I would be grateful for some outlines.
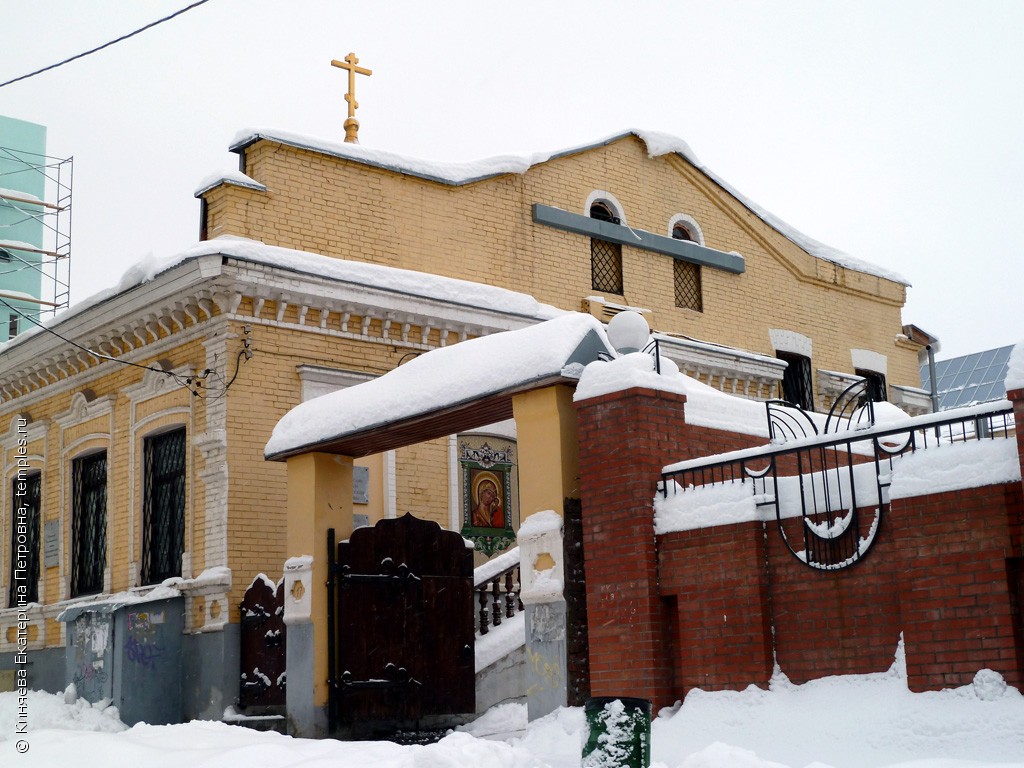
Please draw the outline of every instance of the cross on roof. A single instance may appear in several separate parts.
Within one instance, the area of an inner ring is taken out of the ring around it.
[[[346,134],[345,141],[351,143],[357,143],[357,133],[359,124],[355,117],[355,110],[359,106],[355,96],[355,75],[360,74],[368,76],[372,75],[372,70],[357,66],[359,61],[355,54],[350,52],[342,61],[332,59],[331,65],[348,71],[348,90],[344,97],[348,105],[348,117],[344,124]]]

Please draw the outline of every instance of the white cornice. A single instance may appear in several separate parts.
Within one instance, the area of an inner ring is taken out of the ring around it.
[[[0,447],[7,449],[12,449],[18,445],[20,440],[24,440],[26,445],[45,438],[49,421],[45,419],[38,421],[29,421],[20,413],[12,416],[7,432],[0,437]]]
[[[101,416],[110,415],[116,398],[113,394],[89,400],[82,392],[77,392],[72,398],[70,409],[54,416],[54,420],[62,429],[73,425],[82,423]]]

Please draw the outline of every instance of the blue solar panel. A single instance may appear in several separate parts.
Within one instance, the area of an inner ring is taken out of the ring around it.
[[[1013,349],[1013,345],[974,353],[943,361],[936,361],[935,367],[940,410],[1005,398],[1005,380],[1008,370],[1008,360]],[[922,387],[931,391],[931,383],[928,366],[921,367]]]

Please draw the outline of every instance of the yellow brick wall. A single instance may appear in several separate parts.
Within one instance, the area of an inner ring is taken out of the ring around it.
[[[296,367],[303,364],[383,374],[397,366],[407,348],[296,330],[266,318],[276,317],[276,310],[269,301],[257,321],[242,320],[232,322],[230,332],[240,336],[242,325],[249,324],[253,358],[243,365],[228,398],[229,524],[229,561],[235,572],[232,606],[236,606],[251,578],[262,571],[276,581],[280,576],[285,557],[286,505],[286,465],[282,462],[266,462],[262,451],[278,420],[301,400],[301,383]],[[410,512],[448,527],[447,440],[439,440],[399,450],[396,462],[396,496],[398,513]],[[420,328],[415,328],[412,336],[419,340]],[[251,304],[243,304],[239,309],[251,311]],[[322,552],[302,553],[320,557]],[[358,328],[359,316],[351,321]],[[337,328],[336,316],[330,322]]]
[[[812,338],[814,368],[853,372],[850,349],[871,349],[888,357],[888,381],[893,384],[920,386],[916,350],[896,344],[905,292],[902,285],[816,260],[759,219],[710,179],[675,155],[651,159],[640,139],[629,136],[611,144],[536,165],[523,175],[505,175],[463,186],[446,185],[266,141],[258,142],[246,150],[246,173],[268,187],[266,194],[222,185],[207,194],[211,223],[216,216],[217,234],[229,232],[275,245],[472,280],[529,293],[540,301],[576,311],[583,297],[591,295],[589,238],[532,223],[531,204],[537,202],[581,214],[592,191],[607,190],[624,206],[627,225],[666,236],[672,215],[685,212],[700,223],[707,247],[738,252],[745,258],[746,271],[739,275],[703,267],[704,312],[700,313],[674,307],[671,257],[624,246],[623,251],[624,295],[608,299],[653,310],[652,327],[774,356],[768,329],[791,330]]]
[[[142,562],[142,443],[145,436],[174,424],[184,424],[189,431],[188,440],[204,428],[202,400],[195,400],[182,388],[174,386],[152,399],[139,402],[135,414],[135,440],[132,439],[131,403],[124,390],[141,382],[144,372],[141,368],[104,363],[105,373],[83,385],[48,396],[46,388],[5,404],[0,410],[0,429],[7,430],[17,414],[27,414],[32,430],[45,423],[45,435],[28,446],[32,469],[41,469],[41,522],[40,539],[41,603],[50,604],[70,597],[73,512],[71,466],[75,458],[103,449],[107,455],[106,565],[110,570],[110,591],[119,592],[138,585],[138,575],[131,579],[130,561]],[[186,529],[185,551],[190,550],[189,528],[195,529],[191,510],[204,508],[203,484],[196,481],[196,472],[202,465],[198,450],[189,448],[193,471],[187,476]],[[46,522],[61,521],[61,565],[47,568],[42,561],[43,532]],[[205,351],[199,341],[191,341],[158,356],[173,361],[174,366],[204,367]],[[63,426],[56,419],[66,418],[73,402],[81,401],[83,394],[94,407],[112,395],[114,399],[108,412]],[[9,481],[16,472],[16,450],[4,450],[4,487],[0,501],[5,531],[9,531],[12,509]],[[3,582],[8,581],[10,558],[10,536],[5,536],[0,544],[4,566]],[[59,642],[60,626],[49,620],[46,631],[46,645]],[[160,412],[173,408],[191,409],[190,413],[161,416]],[[156,357],[140,359],[139,366],[153,365],[158,361]],[[129,480],[134,470],[134,492]]]
[[[767,330],[780,327],[812,338],[814,367],[852,372],[851,348],[871,349],[889,357],[889,383],[918,385],[915,348],[893,341],[901,326],[902,286],[819,263],[766,225],[678,157],[649,159],[641,141],[628,139],[537,166],[524,175],[507,175],[461,187],[447,186],[263,141],[248,149],[247,173],[269,187],[266,193],[229,186],[216,187],[206,197],[209,235],[236,234],[278,245],[463,278],[530,293],[541,301],[574,310],[590,294],[589,239],[531,223],[531,203],[538,202],[581,214],[592,190],[607,190],[622,203],[629,226],[665,235],[672,215],[685,212],[699,222],[709,247],[743,254],[747,272],[739,275],[703,268],[704,313],[674,308],[671,258],[628,247],[623,248],[625,295],[610,298],[651,309],[654,327],[773,355]],[[207,563],[206,484],[198,478],[209,468],[194,440],[207,431],[208,410],[225,406],[176,388],[136,405],[134,440],[127,389],[142,381],[141,369],[104,363],[103,374],[76,388],[49,395],[45,388],[0,406],[0,433],[18,412],[29,411],[34,422],[47,422],[46,436],[29,447],[43,467],[43,521],[63,520],[63,569],[44,568],[43,595],[48,604],[66,596],[70,572],[70,459],[92,448],[108,449],[108,558],[113,592],[134,586],[128,563],[142,560],[142,441],[145,435],[186,418],[166,412],[187,407],[190,451],[186,546],[191,555],[193,577],[214,563]],[[250,579],[261,570],[277,580],[285,557],[285,464],[263,461],[263,448],[276,422],[301,399],[297,365],[310,364],[382,374],[396,367],[410,348],[297,328],[298,309],[290,305],[279,322],[271,300],[254,319],[252,302],[246,298],[234,319],[217,319],[229,339],[220,374],[229,377],[248,324],[254,357],[244,364],[225,399],[228,473],[228,564],[234,573],[230,620],[237,621],[237,605]],[[448,440],[440,439],[396,451],[396,509],[449,525]],[[54,418],[70,409],[74,394],[87,386],[90,398],[115,397],[111,413],[62,429]],[[159,354],[174,365],[203,369],[209,363],[202,335]],[[46,630],[46,644],[54,644],[60,633],[51,621]],[[6,565],[10,562],[10,538],[0,542]],[[0,501],[6,526],[10,518],[10,498]],[[8,489],[13,454],[3,456]],[[342,318],[333,312],[327,327],[338,329]],[[349,319],[357,331],[361,317]],[[436,330],[429,343],[441,343]]]

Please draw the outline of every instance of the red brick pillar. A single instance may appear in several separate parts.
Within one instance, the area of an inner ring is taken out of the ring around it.
[[[932,690],[969,684],[979,669],[988,667],[1002,674],[1009,685],[1020,686],[1024,681],[1024,639],[1021,635],[1021,522],[1024,517],[1024,494],[1017,483],[984,486],[893,500],[886,523],[891,526],[897,563],[895,571],[904,636],[908,684],[912,691]]]
[[[634,388],[577,402],[579,449],[592,696],[627,696],[651,699],[657,707],[669,705],[675,700],[667,605],[659,595],[656,544],[653,522],[653,501],[662,466],[681,458],[678,437],[683,425],[685,396],[643,388]]]
[[[1022,473],[1022,482],[1024,482],[1024,389],[1016,389],[1007,392],[1007,397],[1011,402],[1013,407],[1016,437],[1018,452],[1018,457],[1020,462]]]

